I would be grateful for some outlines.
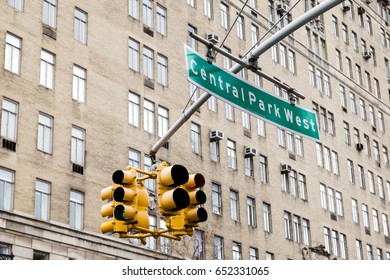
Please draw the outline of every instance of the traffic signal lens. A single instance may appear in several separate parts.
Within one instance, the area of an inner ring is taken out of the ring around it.
[[[189,175],[189,179],[188,180],[184,185],[191,189],[202,187],[205,185],[205,179],[203,175],[199,173],[197,173],[195,174]]]
[[[133,200],[135,196],[135,192],[128,188],[118,187],[114,190],[113,197],[115,201],[124,202],[132,201]]]
[[[125,171],[121,170],[118,170],[113,173],[112,178],[113,182],[117,184],[129,184],[133,182],[136,177],[136,173],[134,169]]]
[[[188,194],[185,190],[180,188],[178,188],[165,192],[162,196],[162,207],[168,210],[174,211],[178,210],[183,209],[189,206],[190,202],[190,198]]]
[[[114,215],[115,219],[123,221],[130,220],[135,216],[136,212],[136,210],[132,207],[124,205],[117,205],[114,209]]]
[[[172,165],[174,166],[167,167],[161,170],[161,176],[160,174],[161,182],[161,183],[169,186],[170,187],[175,187],[183,184],[187,182],[189,178],[189,175],[187,170],[184,166],[180,165]]]
[[[194,208],[190,210],[189,210],[186,215],[187,216],[187,220],[192,223],[204,222],[207,221],[208,216],[207,211],[203,208]]]

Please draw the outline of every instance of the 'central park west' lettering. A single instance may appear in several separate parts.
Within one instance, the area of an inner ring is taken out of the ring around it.
[[[296,106],[292,105],[287,101],[264,91],[258,87],[247,82],[241,79],[232,73],[208,62],[198,54],[190,49],[186,47],[187,63],[187,70],[188,78],[190,82],[199,86],[210,93],[226,102],[230,103],[235,106],[252,114],[257,117],[260,117],[270,122],[314,139],[319,141],[319,134],[317,120],[315,113]]]

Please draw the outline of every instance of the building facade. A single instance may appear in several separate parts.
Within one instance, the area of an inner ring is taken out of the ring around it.
[[[156,160],[185,166],[192,172],[201,172],[207,180],[204,189],[208,199],[204,206],[208,213],[208,220],[195,230],[194,236],[177,241],[149,238],[145,246],[135,239],[128,240],[101,234],[100,191],[111,183],[111,173],[128,165],[148,171],[154,162],[148,151],[203,92],[187,81],[184,45],[188,45],[204,56],[208,49],[190,37],[189,32],[219,40],[219,45],[236,57],[245,56],[251,49],[322,1],[283,1],[189,0],[185,1],[151,0],[106,1],[2,0],[0,5],[0,60],[4,62],[0,70],[1,105],[0,190],[0,254],[1,258],[28,259],[309,259],[318,251],[328,259],[390,259],[390,236],[389,232],[390,202],[389,123],[390,117],[390,39],[388,2],[380,0],[345,1],[277,43],[260,57],[259,66],[265,74],[295,89],[306,98],[297,100],[298,105],[317,113],[321,140],[317,142],[258,118],[212,97],[182,126],[156,154]],[[238,76],[289,102],[288,91],[245,68]],[[164,228],[163,217],[158,213],[156,180],[146,180],[150,198],[149,219],[151,229]],[[235,64],[218,53],[215,59],[217,65],[229,69]]]

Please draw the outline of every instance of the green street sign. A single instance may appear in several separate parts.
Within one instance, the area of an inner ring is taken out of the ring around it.
[[[280,126],[317,141],[319,140],[319,132],[316,115],[313,111],[307,110],[296,105],[295,106],[277,96],[268,93],[256,86],[240,78],[233,73],[227,71],[216,65],[208,63],[206,59],[196,52],[185,45],[186,60],[188,79],[189,81],[218,98],[251,114],[274,124]]]

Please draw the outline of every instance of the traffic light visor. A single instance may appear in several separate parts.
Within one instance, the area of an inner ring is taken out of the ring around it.
[[[190,175],[188,180],[184,185],[191,189],[196,188],[203,187],[205,184],[205,179],[203,175],[199,173],[194,174]]]
[[[160,178],[162,184],[167,185],[171,187],[175,187],[184,184],[188,181],[189,177],[188,171],[187,170],[184,166],[180,165],[174,165],[162,169],[161,171]]]

